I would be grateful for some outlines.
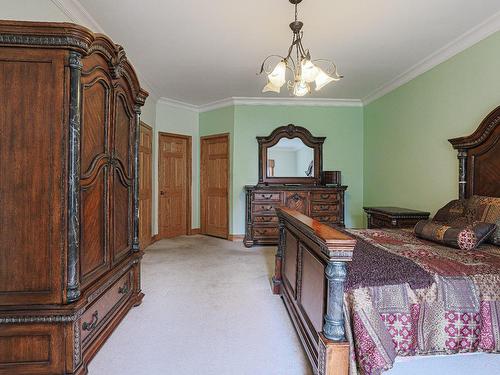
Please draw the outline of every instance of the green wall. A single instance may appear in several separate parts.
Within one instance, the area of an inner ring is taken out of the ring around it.
[[[314,135],[327,137],[323,152],[324,162],[323,166],[325,170],[341,170],[344,184],[349,185],[346,196],[346,226],[358,226],[362,224],[361,208],[363,199],[362,195],[363,173],[363,112],[361,107],[320,107],[298,106],[235,106],[234,149],[238,151],[234,153],[233,184],[233,233],[238,234],[244,233],[244,221],[245,203],[243,187],[249,184],[256,184],[258,180],[258,144],[255,136],[267,136],[277,127],[291,123],[305,127]]]
[[[365,107],[365,117],[364,136],[365,141],[364,158],[364,205],[394,205],[431,211],[433,213],[448,201],[458,196],[458,169],[457,154],[446,139],[468,135],[476,129],[482,119],[493,109],[500,104],[500,31],[487,38]]]
[[[244,234],[245,207],[244,186],[257,184],[258,180],[258,144],[255,136],[267,136],[277,127],[291,123],[305,127],[314,135],[326,137],[323,154],[324,159],[323,168],[327,170],[341,170],[343,183],[349,186],[346,196],[346,225],[356,227],[363,225],[362,205],[363,201],[363,108],[356,107],[271,106],[267,105],[253,106],[237,105],[200,114],[200,136],[224,133],[231,133],[231,196],[230,233],[235,234]]]

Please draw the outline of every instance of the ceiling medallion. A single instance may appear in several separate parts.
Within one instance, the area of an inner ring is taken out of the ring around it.
[[[310,52],[303,47],[302,43],[303,31],[301,31],[303,24],[298,18],[297,6],[303,0],[289,0],[295,7],[295,21],[289,25],[293,33],[293,39],[286,57],[278,55],[270,55],[262,63],[260,74],[266,73],[268,81],[262,92],[273,92],[280,93],[282,86],[287,82],[287,87],[291,95],[296,96],[303,96],[311,93],[311,88],[313,81],[315,84],[315,90],[318,91],[328,84],[333,81],[338,81],[344,76],[337,74],[337,68],[333,61],[323,59],[311,60]],[[293,80],[286,80],[287,71],[290,71],[293,76]],[[272,68],[272,62],[276,58],[281,60]],[[325,70],[321,69],[317,64],[326,64]],[[295,60],[294,57],[294,47],[295,49]]]

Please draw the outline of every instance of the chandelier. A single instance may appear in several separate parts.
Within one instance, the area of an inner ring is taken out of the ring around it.
[[[322,59],[312,60],[309,50],[305,49],[302,44],[303,30],[302,32],[303,23],[298,20],[298,15],[297,6],[303,0],[289,0],[295,7],[295,20],[289,25],[293,33],[293,39],[286,57],[278,55],[270,55],[263,61],[259,75],[260,74],[266,73],[268,81],[262,92],[273,92],[280,93],[282,86],[286,83],[290,94],[294,96],[303,96],[311,93],[311,87],[314,81],[316,91],[320,90],[332,81],[338,81],[344,76],[337,74],[337,68],[333,61]],[[293,75],[293,79],[287,80],[287,70]],[[279,61],[272,70],[272,60],[276,61],[277,58]],[[325,70],[320,68],[318,64],[324,64]]]

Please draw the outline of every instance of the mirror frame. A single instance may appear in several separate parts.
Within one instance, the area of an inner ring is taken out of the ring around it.
[[[322,150],[326,137],[315,137],[305,128],[289,124],[275,129],[269,136],[265,137],[260,136],[256,137],[259,145],[259,184],[312,184],[319,185],[321,181],[322,163],[323,163]],[[267,150],[278,143],[281,138],[289,138],[287,139],[297,138],[301,139],[304,144],[314,150],[314,177],[267,177]]]

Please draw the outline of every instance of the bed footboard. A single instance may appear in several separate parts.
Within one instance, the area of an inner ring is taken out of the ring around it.
[[[275,274],[273,278],[273,292],[282,296],[286,307],[315,373],[322,375],[347,375],[349,367],[349,345],[346,341],[343,310],[344,284],[347,274],[346,264],[351,260],[356,240],[345,234],[308,217],[296,211],[284,208],[277,208],[280,235],[276,259]]]

